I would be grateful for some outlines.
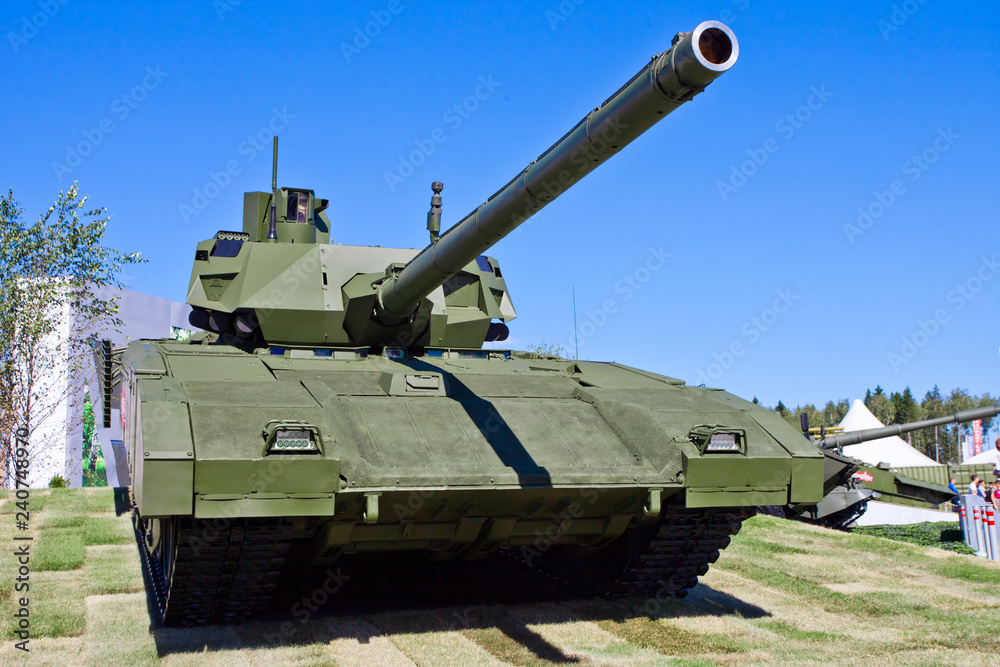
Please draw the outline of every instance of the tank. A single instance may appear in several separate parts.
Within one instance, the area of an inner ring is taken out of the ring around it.
[[[955,494],[946,487],[897,473],[884,464],[870,465],[842,454],[842,447],[939,426],[991,418],[1000,413],[1000,407],[985,407],[963,411],[944,417],[866,430],[835,434],[827,437],[824,430],[817,436],[816,443],[826,456],[824,499],[816,505],[808,505],[762,508],[767,514],[792,518],[840,530],[845,529],[865,514],[869,500],[874,500],[917,507],[932,508],[951,500]],[[807,419],[803,419],[802,432],[811,440]]]
[[[427,225],[431,243],[421,250],[330,245],[329,202],[310,189],[277,186],[277,144],[271,191],[246,193],[242,230],[220,232],[197,246],[188,296],[192,325],[204,331],[186,341],[138,340],[118,354],[120,401],[140,545],[164,624],[183,625],[240,621],[265,609],[283,570],[338,564],[387,553],[444,561],[493,559],[541,581],[559,581],[588,596],[685,596],[759,505],[810,505],[822,500],[826,456],[776,414],[728,393],[618,364],[571,360],[483,345],[505,341],[515,311],[498,260],[486,254],[493,245],[664,117],[696,96],[737,61],[739,44],[729,27],[711,20],[679,35],[632,78],[475,210],[439,236],[443,184],[435,182]]]

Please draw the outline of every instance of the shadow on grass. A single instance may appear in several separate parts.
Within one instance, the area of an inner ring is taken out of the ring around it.
[[[493,560],[470,562],[430,562],[415,554],[367,554],[363,562],[346,560],[334,567],[310,569],[293,568],[282,577],[270,614],[255,621],[236,625],[181,629],[151,625],[159,656],[217,650],[254,649],[327,644],[335,640],[353,640],[362,645],[387,635],[412,635],[456,631],[496,656],[513,652],[535,659],[558,663],[579,661],[548,641],[531,626],[588,621],[594,622],[705,616],[755,618],[770,616],[764,609],[700,584],[684,600],[600,599],[558,595],[539,586],[538,581]],[[156,605],[147,579],[150,619],[156,619]]]
[[[129,489],[126,487],[114,487],[114,504],[116,516],[120,516],[132,512],[132,502],[129,493]]]

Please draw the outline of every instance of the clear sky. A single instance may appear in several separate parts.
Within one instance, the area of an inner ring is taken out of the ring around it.
[[[867,387],[911,388],[919,399],[934,384],[1000,394],[1000,273],[998,243],[1000,109],[1000,9],[994,4],[923,0],[810,3],[755,0],[416,3],[404,0],[341,3],[228,0],[162,3],[7,0],[0,19],[0,82],[7,93],[0,185],[12,188],[32,219],[76,179],[94,203],[113,213],[107,241],[120,251],[140,251],[150,261],[126,277],[131,289],[184,301],[196,242],[241,225],[242,192],[269,189],[271,130],[280,136],[279,184],[313,189],[329,200],[337,243],[422,248],[432,179],[445,182],[443,228],[451,225],[493,193],[683,32],[710,18],[728,22],[740,41],[740,61],[698,98],[666,119],[494,248],[519,316],[511,326],[514,347],[546,340],[574,351],[572,291],[575,287],[580,358],[618,361],[775,405],[861,397]]]

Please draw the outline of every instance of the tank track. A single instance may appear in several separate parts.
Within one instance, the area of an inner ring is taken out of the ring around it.
[[[667,508],[654,536],[646,548],[635,555],[633,561],[619,577],[608,593],[607,597],[667,597],[684,598],[697,583],[697,578],[707,573],[710,564],[719,559],[720,551],[729,545],[731,537],[739,532],[743,520],[752,517],[756,510],[748,508],[692,509],[682,508]]]
[[[868,500],[865,500],[826,517],[813,523],[836,530],[846,531],[851,524],[864,515],[867,509]]]
[[[636,550],[617,562],[618,577],[608,586],[596,587],[592,575],[595,568],[612,567],[607,561],[582,567],[580,562],[561,563],[545,556],[528,561],[515,549],[501,549],[494,552],[494,557],[531,574],[539,585],[555,593],[577,597],[684,597],[697,583],[697,578],[707,573],[709,565],[718,559],[720,551],[729,545],[731,536],[739,532],[743,521],[757,513],[754,508],[692,509],[672,507],[665,510],[660,523],[649,532],[649,538]]]
[[[278,519],[239,519],[227,521],[221,530],[210,521],[179,517],[176,525],[174,566],[168,582],[160,560],[151,556],[145,544],[145,528],[137,512],[133,512],[133,519],[138,545],[146,571],[150,579],[162,623],[167,626],[193,626],[214,623],[232,623],[246,620],[265,610],[270,602],[288,549],[291,525]]]

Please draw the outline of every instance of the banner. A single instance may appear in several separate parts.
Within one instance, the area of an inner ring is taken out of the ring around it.
[[[983,434],[982,429],[982,420],[976,420],[972,422],[973,427],[974,445],[974,456],[982,453]]]
[[[963,455],[963,462],[969,459],[974,455],[973,452],[974,447],[973,438],[971,435],[964,435],[964,446],[962,447]]]

